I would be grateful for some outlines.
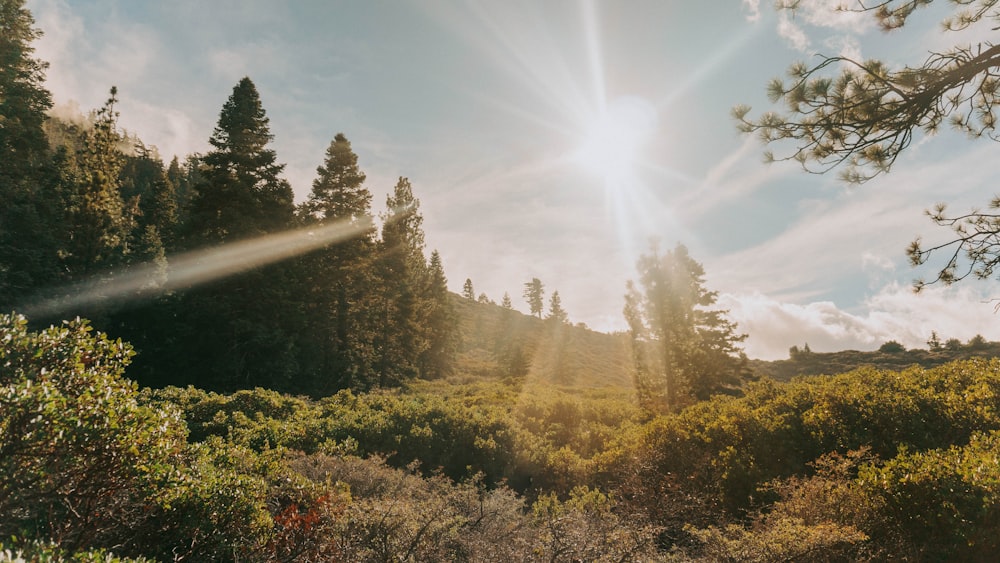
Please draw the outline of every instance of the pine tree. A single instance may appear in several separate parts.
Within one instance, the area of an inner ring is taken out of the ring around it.
[[[770,110],[750,118],[751,107],[743,104],[732,110],[742,132],[753,133],[765,143],[777,145],[784,154],[767,151],[765,159],[794,161],[813,174],[839,169],[841,180],[860,184],[889,171],[911,144],[950,125],[971,137],[997,139],[997,106],[1000,101],[997,72],[1000,67],[1000,45],[986,33],[971,33],[955,36],[950,47],[947,35],[987,26],[995,28],[1000,12],[995,1],[954,0],[945,9],[929,0],[882,0],[875,2],[822,2],[814,0],[776,1],[776,10],[808,10],[814,18],[822,18],[824,10],[868,15],[883,31],[893,31],[895,37],[904,37],[908,21],[922,17],[921,8],[932,6],[942,19],[938,36],[925,36],[926,48],[908,48],[921,59],[912,62],[871,58],[856,59],[844,54],[817,57],[808,62],[796,62],[789,66],[787,80],[771,79],[766,88],[772,102],[783,102],[784,110]],[[936,283],[950,284],[969,277],[985,280],[1000,272],[1000,198],[993,197],[984,208],[965,213],[950,213],[942,202],[927,214],[936,225],[951,230],[950,237],[930,246],[918,238],[906,250],[912,266],[920,266],[939,253],[943,258],[933,279],[915,281],[915,290]]]
[[[447,284],[439,251],[433,250],[429,264],[427,286],[425,292],[425,300],[426,314],[423,326],[424,333],[427,340],[427,347],[420,356],[418,366],[423,377],[435,378],[450,374],[454,355],[457,350],[456,315]]]
[[[548,318],[554,322],[562,324],[568,322],[568,315],[561,305],[561,300],[558,291],[554,291],[550,298],[550,305]]]
[[[174,195],[176,202],[177,221],[178,227],[189,224],[189,218],[191,202],[194,192],[194,187],[204,181],[202,172],[204,167],[201,154],[192,154],[185,158],[185,163],[181,164],[176,156],[171,161],[166,173],[167,179],[174,188]]]
[[[423,219],[419,212],[419,200],[414,197],[409,180],[401,177],[387,198],[382,231],[380,273],[385,294],[383,309],[386,326],[382,333],[380,384],[385,386],[419,374],[418,359],[429,346],[429,339],[425,333],[422,306],[425,299],[424,291],[427,286],[428,269],[424,251]]]
[[[502,307],[509,310],[513,309],[512,302],[508,292],[505,292],[502,299],[501,304]]]
[[[285,165],[277,163],[275,151],[266,147],[274,139],[269,129],[269,122],[255,86],[246,76],[234,87],[233,92],[223,107],[216,127],[209,141],[214,149],[202,158],[205,165],[204,180],[195,186],[190,206],[189,235],[192,244],[225,242],[284,229],[292,225],[294,215],[293,194],[289,183],[280,177]]]
[[[462,296],[467,299],[471,300],[475,300],[475,293],[471,279],[467,278],[464,283]]]
[[[300,320],[298,313],[302,296],[297,295],[296,270],[283,263],[260,268],[187,291],[172,307],[175,329],[168,342],[150,342],[151,349],[141,350],[134,369],[157,383],[193,384],[222,391],[258,386],[287,390],[297,387]],[[272,140],[267,118],[255,86],[248,77],[238,83],[222,109],[217,125],[209,141],[214,149],[203,157],[196,173],[202,178],[193,188],[183,244],[189,247],[218,244],[286,229],[295,223],[291,186],[280,177],[283,167],[267,144]]]
[[[0,203],[0,309],[10,306],[42,284],[52,282],[57,275],[56,240],[52,234],[60,222],[58,199],[49,191],[53,181],[47,141],[43,127],[47,111],[52,105],[50,93],[43,86],[47,64],[32,57],[34,50],[31,45],[42,33],[33,27],[34,21],[22,0],[0,0]]]
[[[308,200],[301,206],[299,212],[305,217],[322,222],[334,220],[349,221],[355,224],[368,221],[370,215],[372,195],[364,185],[366,176],[359,168],[357,163],[358,157],[353,151],[350,143],[343,133],[337,133],[327,148],[323,165],[317,168],[317,177],[314,181]]]
[[[129,250],[127,245],[131,221],[131,207],[127,207],[123,199],[120,178],[124,160],[121,150],[123,139],[117,127],[117,89],[113,87],[104,106],[95,113],[91,126],[83,131],[79,146],[63,166],[63,195],[66,207],[65,234],[62,246],[65,268],[76,278],[121,264]]]
[[[931,351],[937,351],[941,350],[943,346],[941,341],[936,331],[932,331],[931,335],[927,342],[928,348]]]
[[[178,204],[175,185],[155,150],[147,147],[138,142],[134,154],[126,156],[121,174],[122,193],[125,200],[137,199],[139,214],[137,222],[138,231],[144,232],[149,228],[154,229],[160,238],[168,243],[172,241],[178,224]],[[176,156],[172,162],[175,175],[179,172]]]
[[[654,245],[651,254],[641,256],[637,264],[640,277],[638,284],[629,281],[626,297],[625,316],[630,328],[636,363],[636,387],[647,404],[661,403],[666,410],[675,410],[691,398],[707,399],[710,394],[726,390],[740,383],[746,360],[736,345],[747,337],[735,332],[736,325],[725,318],[726,311],[709,309],[716,302],[717,294],[704,288],[704,268],[690,257],[686,248],[680,245],[662,255]]]
[[[524,291],[523,295],[529,306],[530,310],[530,314],[535,315],[541,319],[544,307],[544,287],[541,281],[537,278],[533,278],[531,281],[524,284]]]
[[[366,177],[358,165],[358,159],[349,141],[342,133],[338,133],[327,148],[323,163],[318,169],[309,198],[298,210],[302,222],[322,225],[341,222],[356,226],[360,232],[350,239],[329,245],[306,256],[300,261],[304,286],[300,292],[307,297],[304,304],[310,344],[305,348],[312,352],[303,362],[313,394],[328,394],[342,388],[368,388],[374,379],[375,341],[378,337],[379,327],[372,313],[379,303],[381,290],[374,273],[375,231],[371,223],[371,193],[364,184]]]

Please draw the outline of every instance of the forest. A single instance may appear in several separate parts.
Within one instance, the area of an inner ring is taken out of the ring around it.
[[[767,364],[745,357],[742,335],[705,284],[705,271],[684,246],[652,247],[637,260],[638,278],[624,288],[625,332],[607,335],[570,323],[556,292],[533,277],[521,288],[531,314],[515,311],[509,294],[496,304],[466,281],[462,295],[450,292],[441,255],[426,249],[419,197],[407,178],[401,176],[378,213],[349,139],[342,133],[331,139],[306,200],[296,203],[275,150],[263,101],[249,76],[236,83],[220,111],[206,152],[163,160],[156,149],[118,126],[118,90],[112,86],[106,105],[74,118],[54,116],[43,61],[34,58],[32,44],[41,34],[22,0],[0,1],[0,278],[0,561],[552,561],[992,561],[1000,551],[1000,365],[993,342],[928,341],[928,351],[908,351],[891,341],[877,353],[820,354],[792,347],[789,360]]]

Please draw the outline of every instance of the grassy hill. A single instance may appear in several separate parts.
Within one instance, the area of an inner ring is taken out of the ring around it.
[[[952,342],[935,350],[919,349],[899,349],[891,352],[892,347],[885,346],[879,351],[860,351],[850,350],[828,353],[801,351],[793,354],[789,359],[773,361],[751,360],[750,367],[758,375],[767,376],[780,381],[787,381],[797,376],[804,376],[845,373],[863,367],[891,370],[901,370],[915,365],[926,368],[938,366],[959,360],[1000,357],[1000,342],[990,342],[974,339],[967,344]]]
[[[631,386],[630,365],[627,338],[621,334],[607,334],[593,331],[584,327],[550,322],[490,303],[483,303],[453,295],[458,316],[460,340],[455,372],[474,376],[500,378],[515,376],[525,377],[530,381],[582,387]]]

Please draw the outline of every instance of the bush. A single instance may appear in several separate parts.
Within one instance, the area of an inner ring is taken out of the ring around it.
[[[904,353],[907,349],[900,343],[894,340],[890,340],[882,344],[879,349],[879,352],[890,354]]]
[[[89,325],[80,319],[36,333],[28,332],[25,318],[2,314],[0,324],[0,462],[0,537],[16,536],[51,540],[70,551],[90,546],[131,545],[132,530],[146,526],[157,513],[157,493],[176,478],[175,463],[185,447],[185,428],[175,408],[151,408],[138,403],[135,384],[120,377],[133,352],[127,345],[93,333]]]
[[[779,499],[767,484],[776,480],[811,475],[809,463],[823,455],[867,448],[879,459],[892,460],[902,447],[912,454],[967,444],[977,433],[1000,430],[1000,361],[968,360],[931,369],[913,368],[898,373],[867,368],[836,376],[813,377],[781,385],[764,380],[748,386],[744,397],[733,399],[719,398],[692,406],[679,414],[657,419],[640,430],[637,443],[609,449],[620,454],[601,461],[602,466],[617,468],[609,473],[606,485],[628,487],[630,498],[663,498],[665,490],[679,500],[675,511],[665,511],[647,505],[640,507],[672,533],[666,544],[686,541],[685,535],[677,532],[676,514],[686,514],[683,519],[701,529],[709,525],[702,519],[707,512],[718,522],[739,521]]]
[[[133,558],[122,558],[102,549],[87,550],[70,553],[51,543],[38,541],[23,542],[16,540],[8,544],[0,543],[0,563],[61,563],[69,561],[75,563],[155,563],[143,557]]]

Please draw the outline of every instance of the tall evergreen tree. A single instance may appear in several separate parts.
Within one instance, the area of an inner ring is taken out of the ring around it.
[[[348,240],[331,244],[304,257],[300,262],[303,283],[302,294],[307,297],[304,307],[311,345],[306,347],[311,351],[303,361],[312,392],[319,395],[328,394],[342,388],[365,388],[371,384],[375,362],[374,341],[377,336],[377,328],[370,312],[375,306],[379,289],[372,271],[375,246],[375,231],[371,221],[371,193],[364,184],[366,177],[358,165],[358,159],[345,135],[338,133],[327,148],[323,164],[319,167],[308,200],[298,209],[302,222],[324,225],[343,221],[360,229],[360,233]]]
[[[525,283],[523,295],[530,308],[530,314],[541,318],[544,310],[544,287],[541,281],[537,278],[533,278],[530,282]]]
[[[314,181],[308,200],[301,206],[300,213],[309,218],[322,222],[336,220],[348,221],[355,223],[368,221],[371,210],[372,193],[364,186],[366,176],[358,166],[358,156],[353,152],[350,142],[343,133],[337,133],[326,150],[324,164],[317,168],[317,177]]]
[[[123,138],[117,127],[117,89],[112,87],[106,104],[94,114],[93,123],[82,131],[82,137],[76,150],[63,164],[63,185],[62,189],[66,212],[65,233],[61,251],[66,269],[76,278],[121,264],[129,250],[127,245],[131,223],[132,208],[127,207],[122,195],[121,176],[124,159],[122,151]]]
[[[641,256],[637,264],[640,275],[638,284],[629,281],[624,314],[629,325],[636,362],[636,386],[643,400],[650,404],[659,404],[667,410],[677,409],[690,398],[707,399],[710,394],[726,390],[740,383],[747,360],[737,346],[746,336],[735,333],[736,325],[724,317],[727,311],[710,309],[716,302],[717,294],[704,288],[704,268],[688,254],[686,247],[679,245],[661,256],[654,244],[651,254]]]
[[[568,315],[561,305],[561,299],[557,290],[550,295],[550,304],[549,313],[547,318],[558,323],[566,323],[568,320]]]
[[[421,375],[428,378],[434,378],[446,375],[451,371],[452,361],[457,348],[456,313],[452,302],[439,252],[435,249],[430,256],[425,297],[423,329],[427,344],[418,360]]]
[[[277,163],[276,152],[267,145],[274,139],[269,129],[269,122],[254,83],[246,76],[235,86],[231,95],[223,107],[216,127],[209,141],[214,148],[202,158],[205,165],[203,181],[195,186],[190,205],[189,236],[193,244],[225,242],[287,228],[292,224],[294,215],[293,192],[288,182],[280,177],[285,165]]]
[[[34,21],[23,0],[0,0],[0,203],[0,309],[13,305],[39,285],[53,281],[57,271],[55,241],[51,230],[59,222],[57,199],[45,191],[52,181],[47,140],[43,128],[47,111],[52,105],[50,93],[43,86],[46,63],[32,57],[33,51],[32,42],[42,34],[33,27]]]
[[[295,293],[294,272],[285,263],[261,268],[187,291],[176,304],[167,298],[177,328],[167,342],[150,342],[134,363],[138,377],[147,376],[152,384],[193,384],[219,390],[264,386],[287,391],[299,383],[292,379],[298,374],[298,297]],[[286,229],[295,223],[291,187],[280,175],[284,165],[277,163],[275,152],[267,146],[272,138],[257,89],[248,77],[238,82],[221,111],[217,126],[209,140],[214,149],[202,157],[201,181],[193,186],[184,244],[189,247],[217,244]]]
[[[134,154],[126,155],[121,175],[122,194],[126,201],[136,199],[139,215],[136,222],[140,233],[151,227],[164,241],[172,241],[178,224],[178,204],[175,184],[169,175],[155,149],[149,148],[138,141]],[[176,156],[171,163],[175,168],[175,175],[179,172]]]
[[[166,173],[167,179],[174,188],[176,204],[177,221],[178,227],[189,224],[189,214],[195,186],[199,184],[204,180],[203,175],[204,164],[201,155],[197,154],[188,155],[182,165],[176,156],[171,160]]]
[[[410,180],[400,177],[386,201],[386,211],[383,216],[382,243],[380,269],[385,295],[383,306],[385,329],[380,332],[383,336],[380,357],[381,384],[392,384],[401,379],[419,374],[419,358],[429,346],[429,340],[423,330],[425,290],[427,286],[428,268],[424,252],[423,219],[419,212],[419,201],[413,194]]]
[[[471,279],[467,278],[464,283],[463,288],[462,296],[467,299],[471,300],[475,300],[475,293]]]

